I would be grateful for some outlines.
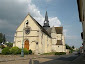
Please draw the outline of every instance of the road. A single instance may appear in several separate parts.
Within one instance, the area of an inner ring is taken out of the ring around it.
[[[39,64],[68,64],[74,60],[78,57],[78,55],[72,54],[68,55],[59,56],[51,55],[38,55],[40,56],[32,55],[27,55],[24,57],[23,58],[17,55],[15,56],[0,56],[0,64],[30,64],[32,63],[28,63],[31,61],[28,59],[32,58],[33,62],[36,62],[33,64],[38,64],[39,61]],[[3,61],[2,62],[2,60],[3,60]],[[4,61],[5,60],[7,61]]]
[[[41,62],[39,58],[40,64],[69,64],[70,63],[78,57],[78,55],[72,54],[70,55],[58,56],[48,57],[44,57],[43,60],[41,58]],[[46,61],[47,60],[49,61]],[[42,61],[43,61],[43,62],[42,63]]]

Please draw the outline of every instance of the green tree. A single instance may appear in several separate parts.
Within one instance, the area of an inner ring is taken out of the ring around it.
[[[72,46],[73,49],[76,47]]]
[[[5,33],[3,36],[3,43],[5,43],[6,42]]]
[[[1,42],[5,43],[6,41],[5,34],[0,33],[0,43],[3,43]]]
[[[7,46],[8,47],[10,48],[13,47],[13,43],[9,42],[10,43],[5,43]]]
[[[0,43],[4,42],[3,41],[3,35],[4,34],[0,33]]]
[[[66,49],[70,49],[70,46],[66,44]]]
[[[73,52],[73,48],[70,46],[66,44],[66,49],[69,49],[70,51],[71,54]]]

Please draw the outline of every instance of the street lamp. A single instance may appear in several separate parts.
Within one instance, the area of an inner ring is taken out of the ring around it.
[[[24,57],[24,52],[23,48],[24,38],[24,26],[23,28],[23,36],[22,47],[21,53],[21,57]],[[25,26],[25,23],[24,24]]]
[[[21,53],[21,57],[24,57],[24,52],[23,48],[24,40],[24,34],[25,24],[25,22],[27,26],[28,24],[28,20],[24,22],[23,31],[23,36],[22,47]]]

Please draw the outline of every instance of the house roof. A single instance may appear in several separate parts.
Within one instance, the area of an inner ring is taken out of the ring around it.
[[[63,34],[63,27],[55,27],[56,33],[59,34]]]
[[[62,40],[57,40],[56,46],[57,45],[62,45]]]
[[[47,33],[51,35],[51,32],[52,28],[49,28],[45,31],[49,32]]]
[[[29,15],[32,19],[40,28],[42,32],[43,32],[50,37],[52,36],[39,24],[29,13]]]

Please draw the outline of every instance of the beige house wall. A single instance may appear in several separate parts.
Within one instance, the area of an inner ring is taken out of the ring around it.
[[[84,53],[85,55],[85,0],[77,0],[78,5],[79,15],[80,20],[82,23],[83,36],[83,45],[84,49],[83,47]]]
[[[51,29],[53,30],[51,34],[52,38],[52,51],[55,52],[66,52],[65,39],[64,35],[62,34],[56,34],[54,27]],[[58,40],[62,40],[62,45],[56,45],[57,41]]]

